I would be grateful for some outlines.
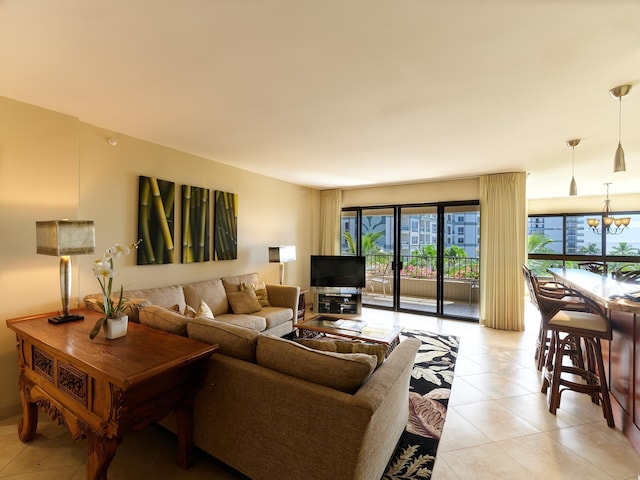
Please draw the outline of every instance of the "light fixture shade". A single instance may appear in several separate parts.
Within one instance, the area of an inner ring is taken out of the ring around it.
[[[577,184],[574,177],[572,177],[570,184],[569,195],[572,196],[577,196]]]
[[[277,247],[269,247],[269,263],[285,263],[294,262],[296,259],[296,246],[279,246]]]
[[[36,233],[37,253],[46,255],[57,256],[90,254],[95,252],[95,226],[93,221],[83,221],[56,220],[52,221],[36,221]]]
[[[615,153],[614,160],[614,172],[622,172],[626,171],[626,167],[624,151],[622,147],[621,143],[619,143]]]

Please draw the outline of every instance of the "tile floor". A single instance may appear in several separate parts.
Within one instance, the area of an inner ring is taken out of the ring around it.
[[[540,378],[534,366],[533,355],[538,317],[534,308],[527,306],[526,330],[520,333],[498,331],[481,327],[473,323],[367,309],[364,313],[370,318],[390,318],[406,327],[458,335],[461,340],[450,404],[432,480],[533,479],[598,479],[638,480],[640,472],[640,459],[621,432],[607,427],[600,410],[583,395],[565,393],[557,417],[547,413],[545,396],[539,393]],[[0,420],[0,479],[29,480],[80,480],[86,477],[86,442],[72,440],[65,428],[43,419],[40,424],[36,438],[28,445],[22,444],[17,437],[18,416]],[[182,471],[174,462],[176,440],[156,426],[125,437],[109,470],[110,480],[143,480],[202,479],[231,480],[243,478],[201,454],[190,471]]]

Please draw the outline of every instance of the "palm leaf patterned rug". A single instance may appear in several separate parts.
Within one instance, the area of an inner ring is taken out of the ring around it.
[[[398,446],[391,459],[382,480],[417,479],[430,479],[434,464],[438,445],[444,424],[451,387],[453,380],[455,363],[457,356],[459,341],[458,337],[411,330],[403,330],[402,335],[419,339],[422,343],[415,360],[409,387],[409,418],[407,426],[400,439]]]

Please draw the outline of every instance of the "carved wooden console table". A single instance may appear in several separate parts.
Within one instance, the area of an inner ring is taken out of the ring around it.
[[[87,480],[107,480],[107,469],[116,452],[117,443],[125,433],[141,429],[175,410],[178,422],[178,464],[187,469],[192,462],[193,398],[202,385],[208,359],[218,347],[132,323],[130,323],[127,336],[109,341],[100,335],[91,341],[88,334],[100,314],[82,310],[86,320],[55,325],[47,321],[51,314],[7,320],[7,326],[16,332],[20,373],[19,380],[23,416],[19,425],[19,438],[26,443],[34,437],[37,427],[37,406],[41,407],[52,419],[68,427],[74,439],[88,438],[88,453]]]

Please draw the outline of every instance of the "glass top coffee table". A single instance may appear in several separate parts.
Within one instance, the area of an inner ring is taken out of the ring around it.
[[[365,342],[379,343],[394,346],[399,342],[399,336],[402,329],[399,325],[387,324],[376,322],[369,322],[365,319],[357,318],[342,318],[338,316],[317,315],[296,324],[296,328],[298,329],[301,336],[307,338],[315,336],[319,333],[340,337],[348,338]]]

